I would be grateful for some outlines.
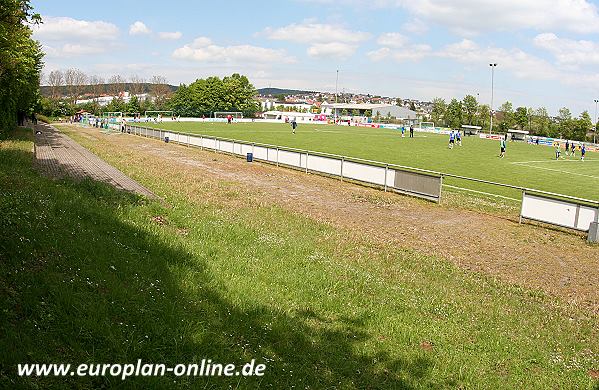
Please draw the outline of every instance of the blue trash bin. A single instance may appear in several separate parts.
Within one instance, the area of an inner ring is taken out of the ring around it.
[[[169,137],[167,136],[165,137],[164,138],[164,142],[167,143],[169,142]]]
[[[247,153],[247,162],[252,162],[253,160],[253,153]]]

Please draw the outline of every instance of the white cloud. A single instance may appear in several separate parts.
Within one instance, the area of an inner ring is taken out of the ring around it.
[[[588,0],[416,0],[302,0],[306,2],[334,5],[338,7],[351,6],[361,9],[366,7],[375,8],[393,8],[400,7],[406,9],[416,18],[446,27],[458,33],[470,35],[491,30],[500,31],[510,31],[514,29],[556,30],[565,30],[583,33],[590,33],[599,32],[599,13],[596,5]]]
[[[408,41],[407,37],[399,33],[394,32],[392,33],[385,33],[379,36],[377,40],[377,44],[388,47],[393,48],[399,48],[404,46]]]
[[[236,64],[259,63],[263,64],[272,63],[287,63],[294,62],[294,58],[287,55],[284,50],[280,50],[248,45],[220,46],[212,44],[211,39],[204,37],[199,37],[194,40],[192,44],[185,45],[177,49],[172,53],[172,57],[176,59],[194,60],[199,62]]]
[[[429,45],[423,44],[418,44],[412,45],[401,49],[397,51],[393,54],[393,58],[399,62],[406,61],[417,61],[424,58],[428,56],[432,53],[432,49]]]
[[[166,40],[177,40],[181,38],[182,37],[182,33],[177,31],[178,32],[158,32],[159,38]]]
[[[385,33],[379,36],[376,42],[383,47],[373,51],[368,52],[367,55],[372,61],[380,61],[384,59],[391,58],[399,62],[408,61],[417,61],[431,54],[433,49],[428,45],[424,44],[413,44],[409,43],[409,39],[401,33],[394,32],[392,33]]]
[[[574,65],[599,64],[599,44],[588,40],[575,40],[560,38],[556,35],[552,33],[544,33],[536,36],[533,41],[536,46],[545,49],[555,56],[558,63],[564,65]]]
[[[192,42],[191,47],[195,48],[199,48],[211,45],[212,44],[212,40],[210,38],[201,36],[202,37],[198,37]]]
[[[61,17],[43,16],[43,23],[33,27],[34,37],[41,41],[57,41],[83,39],[90,39],[96,41],[114,40],[118,37],[119,31],[118,27],[114,24],[102,21],[95,21],[79,20],[67,17]]]
[[[370,38],[371,34],[366,32],[358,31],[352,31],[342,26],[329,24],[314,23],[307,21],[298,24],[294,23],[286,26],[275,29],[268,27],[261,33],[270,39],[296,42],[301,43],[327,43],[331,42],[348,43],[356,44],[364,41]]]
[[[329,58],[346,59],[350,57],[356,52],[357,46],[355,45],[339,42],[332,42],[328,43],[317,43],[311,46],[307,50],[307,54],[312,57],[321,58]]]
[[[42,43],[42,47],[48,58],[72,57],[105,52],[109,49],[115,47],[119,33],[118,27],[111,23],[100,21],[95,21],[79,20],[67,17],[55,17],[47,16],[43,18],[44,23],[37,26],[32,26],[34,37]]]
[[[106,51],[106,48],[101,47],[84,45],[80,44],[65,44],[62,48],[62,53],[68,56],[72,56],[101,53]]]
[[[386,59],[391,58],[399,62],[410,61],[417,61],[433,54],[431,46],[424,44],[417,44],[413,45],[407,45],[393,49],[387,47],[383,47],[373,51],[368,52],[367,55],[371,60],[377,62]]]
[[[68,43],[66,44],[56,46],[42,45],[42,49],[48,58],[68,58],[92,54],[96,54],[103,53],[108,51],[108,47],[99,45],[71,44]]]
[[[481,47],[471,40],[463,39],[462,41],[445,46],[441,51],[435,54],[440,57],[452,59],[462,63],[484,65],[490,63],[498,63],[498,70],[505,69],[509,71],[520,78],[543,80],[552,79],[559,79],[560,73],[552,64],[547,61],[525,52],[518,48],[508,49],[493,47]]]
[[[368,52],[367,55],[372,61],[380,61],[389,57],[392,53],[391,49],[387,48],[388,47],[384,47],[373,51]]]
[[[403,30],[409,33],[416,34],[422,34],[428,31],[429,27],[426,23],[421,20],[417,18],[414,19],[407,22],[402,25],[402,30]]]
[[[144,23],[140,21],[137,21],[130,25],[129,32],[130,35],[144,35],[149,34],[152,32],[151,31]]]
[[[595,5],[586,0],[421,0],[419,1],[402,1],[401,5],[419,17],[447,26],[455,30],[466,32],[475,33],[491,30],[508,31],[514,29],[563,29],[585,33],[599,31],[599,14]]]

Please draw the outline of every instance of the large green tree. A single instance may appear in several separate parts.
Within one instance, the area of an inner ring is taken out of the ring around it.
[[[531,121],[532,130],[533,134],[541,136],[548,136],[550,131],[550,126],[551,122],[546,107],[540,107],[534,110],[533,109],[533,114],[530,119]]]
[[[472,126],[474,124],[478,108],[478,103],[476,98],[472,95],[468,95],[464,97],[462,102],[464,117],[465,121]]]
[[[445,124],[444,117],[445,119],[445,114],[447,109],[447,105],[444,99],[438,97],[433,99],[432,105],[431,120],[437,125],[441,125]]]
[[[580,141],[587,141],[587,135],[591,130],[593,125],[591,117],[587,111],[583,111],[580,116],[575,122],[570,134],[572,139]]]
[[[524,130],[527,126],[529,122],[528,113],[528,109],[525,107],[518,107],[515,112],[514,115],[514,120],[515,122],[521,130]]]
[[[452,128],[460,128],[462,124],[463,111],[462,102],[454,98],[448,105],[446,111],[445,118],[446,124]]]
[[[188,116],[209,116],[216,111],[237,111],[242,112],[246,116],[251,116],[259,110],[259,105],[255,100],[256,90],[245,75],[234,74],[221,79],[218,77],[210,77],[206,79],[199,79],[187,86],[182,84],[170,100],[170,107],[177,115]]]
[[[31,39],[32,30],[28,25],[40,23],[40,16],[34,13],[29,0],[0,0],[0,132],[16,124],[18,115],[25,115],[32,114],[39,101],[39,84],[43,53],[38,42]]]
[[[476,125],[483,127],[483,129],[488,130],[488,129],[490,125],[490,106],[486,104],[482,104],[478,106],[476,117]]]
[[[506,131],[513,127],[514,123],[514,115],[513,106],[511,102],[507,101],[499,107],[499,111],[501,115],[501,120],[499,124],[498,123],[498,128],[503,132],[508,132]]]

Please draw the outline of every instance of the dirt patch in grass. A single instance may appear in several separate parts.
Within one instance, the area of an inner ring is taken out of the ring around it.
[[[586,244],[584,235],[526,224],[520,225],[510,218],[440,205],[339,181],[334,179],[260,163],[248,163],[239,158],[129,135],[106,137],[92,129],[77,128],[78,132],[99,138],[92,147],[109,146],[112,155],[162,166],[166,171],[175,169],[183,173],[190,180],[200,180],[212,185],[230,184],[235,189],[228,200],[232,206],[252,203],[279,205],[287,209],[346,230],[348,234],[371,239],[377,242],[399,246],[446,258],[465,270],[486,273],[505,282],[539,290],[558,297],[569,304],[584,307],[599,314],[599,247]],[[161,190],[152,188],[157,194]]]

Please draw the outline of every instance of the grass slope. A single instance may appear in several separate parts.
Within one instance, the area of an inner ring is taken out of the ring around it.
[[[222,387],[257,388],[591,388],[594,384],[587,371],[596,368],[598,319],[574,308],[565,308],[542,294],[503,285],[486,277],[461,271],[445,261],[377,242],[371,242],[279,208],[264,206],[233,183],[215,182],[191,176],[167,163],[140,153],[113,150],[110,145],[76,138],[166,199],[168,207],[119,192],[96,182],[49,181],[32,170],[31,137],[22,132],[0,143],[0,224],[3,228],[0,251],[0,388],[155,388]],[[264,378],[133,378],[124,382],[117,378],[16,378],[16,363],[133,363],[139,358],[146,362],[174,364],[198,362],[202,357],[225,363],[244,363],[254,358],[268,366]]]
[[[599,201],[599,156],[595,153],[587,153],[586,162],[580,162],[579,158],[554,161],[553,148],[513,142],[508,144],[506,159],[499,159],[499,141],[482,140],[476,137],[465,137],[461,148],[448,149],[448,136],[415,132],[415,138],[402,138],[398,130],[322,125],[300,124],[296,135],[292,134],[288,125],[269,123],[237,123],[231,126],[225,123],[165,122],[158,124],[141,124],[170,130],[210,135],[330,153],[432,170],[507,184],[547,191]],[[448,178],[446,184],[502,195],[519,199],[521,192],[467,181]]]

